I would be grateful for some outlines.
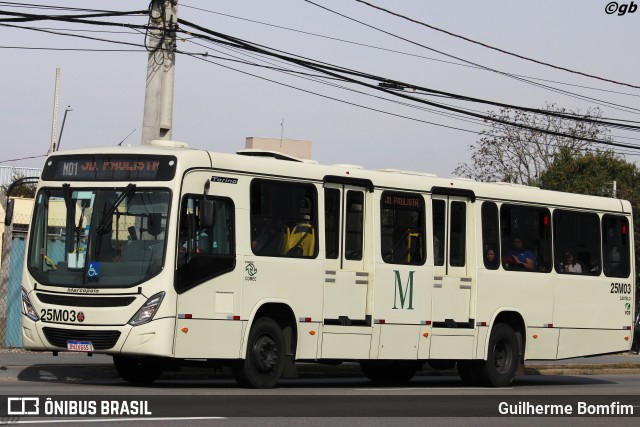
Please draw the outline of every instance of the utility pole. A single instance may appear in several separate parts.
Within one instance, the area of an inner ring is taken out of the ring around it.
[[[148,145],[152,139],[170,140],[172,136],[173,104],[174,89],[175,57],[177,21],[177,0],[152,0],[151,14],[149,22],[153,29],[149,30],[149,50],[142,134],[141,145]]]
[[[57,151],[56,143],[57,145],[57,133],[58,111],[59,85],[60,77],[60,68],[56,68],[55,86],[54,93],[54,102],[53,113],[52,126],[51,141],[50,148],[47,154]]]

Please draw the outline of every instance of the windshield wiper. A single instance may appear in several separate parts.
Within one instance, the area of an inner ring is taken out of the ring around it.
[[[72,196],[72,192],[69,184],[66,183],[62,185],[62,192],[66,208],[66,228],[65,249],[67,254],[73,252],[73,233],[75,226],[75,218],[76,206],[73,200]]]
[[[104,210],[95,231],[97,234],[97,240],[95,244],[95,260],[98,261],[102,243],[103,236],[111,230],[113,218],[113,214],[122,201],[130,195],[135,189],[137,185],[130,183],[110,207],[108,210]]]
[[[113,214],[122,201],[130,195],[136,188],[136,184],[130,183],[111,206],[108,210],[103,213],[99,222],[97,226],[96,231],[99,235],[105,234],[106,232],[110,231],[111,227],[112,218]],[[109,227],[106,227],[108,223]]]

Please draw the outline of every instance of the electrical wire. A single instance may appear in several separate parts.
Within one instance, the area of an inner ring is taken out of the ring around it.
[[[39,158],[47,156],[46,154],[44,155],[32,156],[14,159],[4,160],[0,160],[0,163],[6,163],[24,160]]]
[[[524,126],[501,120],[497,120],[491,117],[468,112],[460,109],[442,106],[442,105],[410,96],[403,93],[396,93],[340,74],[354,75],[383,82],[389,82],[386,79],[373,75],[335,66],[317,61],[313,62],[276,53],[264,49],[260,45],[254,44],[201,27],[187,21],[179,20],[180,23],[190,26],[206,33],[212,34],[222,39],[215,42],[277,58],[311,69],[330,77],[354,84],[358,84],[366,87],[411,100],[479,119],[493,121],[504,124],[562,137],[570,137],[572,136],[533,127]],[[481,133],[457,127],[449,126],[401,115],[370,107],[365,106],[336,98],[299,88],[219,64],[201,57],[194,53],[180,52],[195,58],[211,62],[216,65],[264,79],[285,86],[348,104],[394,116],[443,127],[477,134]],[[81,22],[84,20],[68,17],[47,17],[42,19],[66,20],[70,22],[74,22],[104,25],[120,25],[132,28],[148,29],[148,26],[134,26],[127,24],[108,23],[96,21]],[[3,24],[12,27],[48,32],[56,34],[138,46],[134,44],[71,34],[59,33],[39,29]],[[579,138],[583,140],[623,148],[638,149],[638,146],[595,139]],[[470,100],[466,97],[426,88],[417,88],[428,91],[430,95],[451,96],[461,100]],[[631,129],[636,127],[611,123],[605,123],[609,126]],[[211,37],[200,35],[195,36],[213,41]],[[542,110],[537,110],[537,114],[551,115]],[[578,117],[563,117],[580,121]],[[604,125],[603,121],[595,121],[600,125]]]
[[[474,62],[462,58],[425,45],[390,32],[366,23],[321,5],[309,0],[303,0],[306,2],[334,14],[372,29],[382,33],[447,57],[503,76],[535,86],[547,89],[554,92],[561,93],[574,98],[591,101],[601,105],[607,105],[612,108],[628,112],[634,111],[640,113],[639,109],[620,105],[577,94],[528,80],[506,72]]]
[[[251,43],[210,30],[185,20],[179,18],[180,23],[229,42],[233,45],[289,61],[331,76],[341,78],[345,81],[385,92],[391,94],[395,93],[380,87],[345,76],[337,73],[361,76],[381,82],[391,82],[432,93],[443,94],[463,100],[486,103],[492,105],[540,114],[566,118],[573,120],[595,123],[623,129],[640,130],[640,126],[623,125],[616,123],[597,120],[524,107],[517,106],[468,97],[437,90],[415,86],[409,84],[390,81],[380,77],[350,70],[341,67],[327,66],[320,62],[310,62],[263,49],[260,45]],[[443,109],[493,121],[500,121],[500,119],[468,112],[421,99],[397,91],[394,95]],[[188,34],[211,39],[210,37],[191,33]],[[550,131],[540,130],[544,132]]]
[[[406,20],[463,40],[493,50],[515,57],[541,65],[598,80],[606,82],[638,89],[640,89],[640,86],[635,85],[606,78],[567,68],[531,58],[493,46],[488,44],[471,39],[431,25],[381,7],[363,0],[354,0],[373,8]],[[310,3],[313,3],[308,0],[304,0]]]
[[[188,8],[208,13],[257,24],[311,36],[373,49],[427,60],[457,66],[476,69],[484,71],[488,71],[485,67],[444,60],[417,54],[368,44],[339,38],[292,28],[261,21],[250,19],[202,8],[188,5],[181,3],[181,8]],[[536,77],[508,72],[504,72],[510,75],[518,77],[574,87],[603,92],[635,97],[640,97],[640,94],[635,94],[588,86]]]
[[[0,46],[0,49],[28,50],[34,50],[57,51],[67,51],[90,52],[145,52],[145,49],[136,50],[132,49],[100,49],[78,48],[62,48],[40,47],[18,46]],[[108,40],[102,40],[110,42],[112,42]]]

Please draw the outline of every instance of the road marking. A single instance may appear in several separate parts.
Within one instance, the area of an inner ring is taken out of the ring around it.
[[[376,388],[354,389],[357,391],[400,391],[421,390],[425,390],[427,387],[416,387],[412,388]],[[485,387],[448,387],[446,388],[439,388],[436,390],[482,390],[486,391],[488,389]],[[501,389],[509,390],[514,387],[504,387],[502,388],[493,388],[499,390]]]
[[[156,417],[152,418],[112,418],[106,419],[102,418],[80,419],[49,420],[18,420],[16,421],[12,420],[7,423],[9,424],[42,424],[65,423],[84,423],[107,422],[120,422],[151,421],[167,421],[190,420],[205,420],[228,419],[225,417]]]

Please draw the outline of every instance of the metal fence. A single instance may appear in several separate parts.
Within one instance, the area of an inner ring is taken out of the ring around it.
[[[25,224],[29,224],[31,216],[15,214],[12,228],[6,227],[5,233],[11,233],[11,239],[3,245],[1,274],[9,279],[0,283],[0,329],[0,347],[9,348],[22,347],[21,320],[21,283],[27,237]]]
[[[42,170],[38,168],[16,167],[8,166],[0,166],[0,185],[9,185],[17,177],[39,177]]]

